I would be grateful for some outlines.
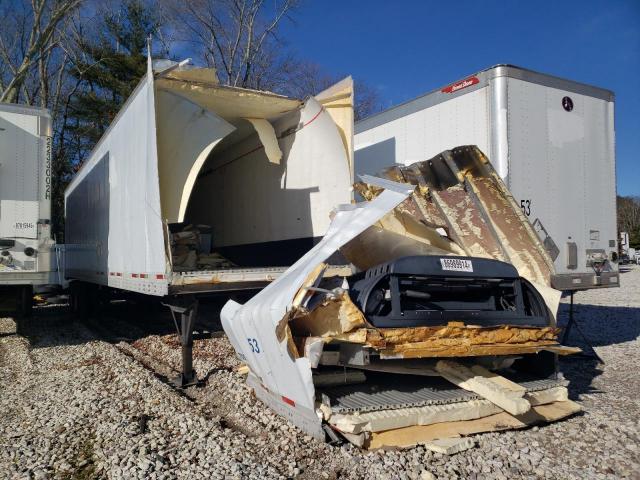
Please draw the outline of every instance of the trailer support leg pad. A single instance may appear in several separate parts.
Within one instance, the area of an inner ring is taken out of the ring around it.
[[[198,304],[198,300],[194,297],[189,296],[171,300],[171,303],[162,303],[170,309],[181,344],[182,352],[182,372],[172,381],[178,388],[185,388],[198,383],[195,371],[193,368],[193,332],[197,315]],[[181,317],[178,323],[177,315]]]

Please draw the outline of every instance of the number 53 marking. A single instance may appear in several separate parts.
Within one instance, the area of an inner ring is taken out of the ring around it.
[[[247,338],[248,343],[253,353],[260,353],[260,350],[259,345],[256,339],[254,338]]]
[[[520,204],[522,211],[526,216],[530,216],[531,212],[531,200],[527,199],[528,200],[521,200]]]

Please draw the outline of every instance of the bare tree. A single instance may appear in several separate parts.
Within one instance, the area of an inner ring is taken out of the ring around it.
[[[640,230],[640,198],[636,197],[627,197],[617,196],[617,205],[618,227],[619,231],[625,231],[630,233],[635,232]]]
[[[31,0],[28,5],[26,1],[9,1],[3,0],[0,30],[0,64],[2,71],[0,78],[0,101],[9,102],[16,102],[22,93],[25,97],[26,103],[34,103],[33,92],[24,89],[31,75],[38,78],[36,92],[42,96],[40,104],[46,105],[49,93],[47,82],[47,73],[54,55],[54,49],[58,46],[56,32],[69,13],[79,6],[82,0]],[[61,72],[62,67],[58,64],[57,72]]]
[[[296,0],[277,0],[265,4],[264,0],[166,0],[168,10],[176,20],[175,25],[180,31],[181,39],[191,44],[202,56],[208,65],[215,68],[222,84],[247,88],[258,88],[260,81],[268,77],[267,73],[273,65],[275,48],[280,42],[278,38],[278,29],[283,19],[289,18],[297,6]]]

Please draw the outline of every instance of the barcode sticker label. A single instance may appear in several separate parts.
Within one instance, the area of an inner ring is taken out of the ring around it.
[[[454,271],[469,272],[473,272],[473,268],[472,261],[470,260],[454,258],[440,258],[441,265],[443,270]]]

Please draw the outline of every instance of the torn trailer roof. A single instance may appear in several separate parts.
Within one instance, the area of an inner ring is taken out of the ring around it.
[[[218,85],[213,69],[173,69],[157,72],[150,68],[65,192],[67,257],[66,273],[69,278],[121,289],[156,295],[262,287],[275,278],[323,236],[329,225],[328,213],[336,201],[350,203],[352,196],[353,170],[352,148],[353,108],[352,82],[349,77],[317,96],[301,100],[264,92]]]
[[[422,431],[401,433],[401,429],[431,426],[452,421],[482,421],[459,432],[496,430],[498,425],[521,426],[539,421],[551,421],[576,412],[580,408],[566,399],[566,384],[556,374],[556,356],[577,351],[559,345],[555,318],[561,293],[549,287],[554,264],[487,158],[476,147],[466,146],[447,151],[432,159],[405,167],[392,167],[381,173],[386,178],[364,177],[356,189],[366,201],[335,208],[331,224],[323,239],[280,277],[244,305],[229,300],[221,314],[223,327],[240,358],[249,366],[248,382],[264,402],[308,433],[323,439],[327,425],[358,446],[373,448],[394,443],[381,433],[392,428],[403,435],[396,445],[407,446],[413,441],[428,441],[445,434]],[[325,276],[327,259],[339,250],[359,271],[345,277]],[[366,411],[388,420],[377,427],[353,427]],[[503,415],[517,420],[504,422]]]

